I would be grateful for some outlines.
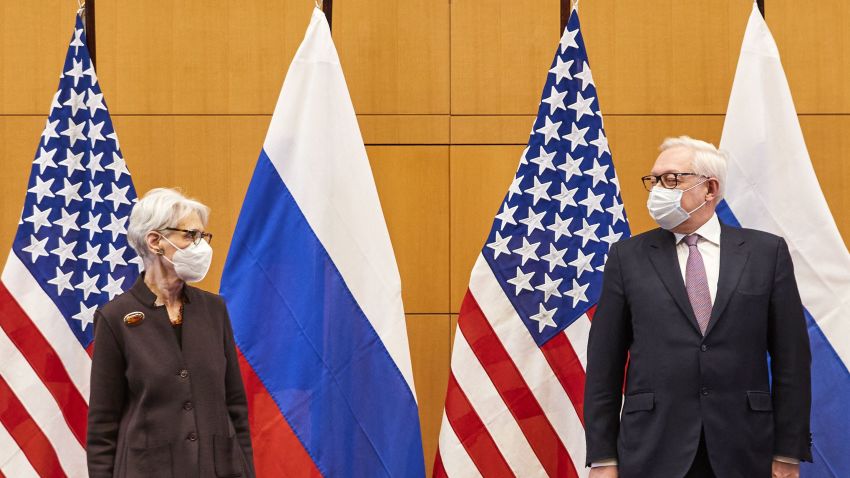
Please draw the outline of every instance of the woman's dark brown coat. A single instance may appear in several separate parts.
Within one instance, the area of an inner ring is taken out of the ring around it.
[[[246,400],[237,360],[232,330],[225,305],[221,297],[190,286],[184,286],[182,351],[164,306],[154,306],[156,298],[140,277],[132,288],[102,307],[95,316],[95,337],[92,367],[87,449],[90,478],[113,477],[254,477]]]

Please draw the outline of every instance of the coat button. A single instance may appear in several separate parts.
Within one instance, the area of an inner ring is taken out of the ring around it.
[[[184,379],[188,377],[189,373],[187,369],[181,369],[178,373],[179,376]]]
[[[706,352],[708,348],[707,345],[703,344],[704,345],[701,345],[700,349],[702,352]]]
[[[192,441],[196,441],[198,438],[196,433],[194,432],[190,432],[187,437],[187,440]]]
[[[189,411],[193,409],[193,403],[190,401],[186,401],[183,405],[184,410]]]
[[[705,396],[709,395],[709,391],[706,387],[702,387],[704,388],[701,388],[701,393],[704,397]]]

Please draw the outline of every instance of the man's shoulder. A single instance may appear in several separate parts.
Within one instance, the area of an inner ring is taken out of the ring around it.
[[[661,228],[655,228],[622,240],[612,244],[612,248],[615,246],[619,254],[626,254],[641,249],[646,246],[651,245],[663,244],[665,241],[672,243],[674,235],[670,232]]]
[[[655,228],[622,240],[614,244],[620,253],[628,253],[642,248],[649,245],[653,245],[672,244],[674,240],[674,235],[669,231],[659,228]],[[755,229],[745,228],[721,224],[721,242],[723,234],[735,240],[739,240],[748,242],[758,245],[770,247],[775,247],[783,240],[781,236],[771,233]]]
[[[768,248],[775,248],[783,239],[782,237],[772,233],[760,230],[726,225],[722,225],[721,234],[721,246],[724,234],[734,240],[745,241],[756,246]]]

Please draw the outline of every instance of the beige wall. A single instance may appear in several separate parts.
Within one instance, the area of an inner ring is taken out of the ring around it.
[[[447,379],[452,332],[470,269],[511,179],[535,114],[543,83],[559,37],[559,1],[473,0],[337,0],[334,5],[333,31],[365,140],[400,267],[428,470],[432,464]],[[138,192],[157,186],[180,186],[214,208],[210,228],[216,235],[214,269],[202,286],[215,292],[238,212],[287,68],[308,23],[313,0],[152,0],[97,2],[98,74]],[[717,143],[751,1],[743,0],[642,0],[584,0],[580,6],[584,34],[628,214],[634,233],[652,226],[643,209],[645,195],[638,178],[649,169],[661,138],[685,133]],[[777,39],[814,165],[843,237],[850,238],[849,166],[842,155],[850,153],[850,15],[850,4],[844,0],[822,0],[816,9],[790,0],[767,0],[767,19]],[[27,176],[71,32],[75,2],[71,0],[4,2],[0,8],[0,158],[0,246],[10,245],[23,202]]]

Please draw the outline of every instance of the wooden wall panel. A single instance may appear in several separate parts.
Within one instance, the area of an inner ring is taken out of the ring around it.
[[[444,146],[375,146],[367,149],[402,280],[402,293],[406,313],[445,313],[449,306],[448,276],[449,272],[449,233],[448,148]]]
[[[850,31],[847,27],[850,22],[850,3],[845,0],[822,0],[810,4],[787,0],[767,0],[765,17],[777,43],[784,68],[799,113],[850,113]]]
[[[275,105],[285,74],[309,22],[313,2],[293,0],[280,1],[272,0],[235,1],[217,0],[151,0],[142,2],[99,2],[97,6],[98,73],[104,85],[103,89],[113,114],[207,114],[218,113],[241,114],[271,113]]]
[[[240,207],[264,137],[269,117],[230,117],[214,116],[194,117],[154,116],[117,116],[113,120],[138,195],[154,187],[180,187],[212,208],[212,213],[209,228],[216,236],[213,244],[215,252],[210,274],[199,286],[208,290],[217,291],[221,272]],[[0,198],[0,244],[10,245],[22,207],[31,165],[44,119],[36,116],[18,117],[0,116],[5,170],[0,185],[5,192]]]
[[[556,0],[525,2],[498,0],[453,0],[451,4],[451,114],[535,114],[540,101],[540,94],[559,39],[560,2]]]
[[[333,35],[356,110],[360,114],[387,113],[449,113],[449,2],[429,0],[387,0],[378,2],[370,0],[347,0],[333,3]]]
[[[753,2],[738,0],[648,0],[637,2],[604,0],[580,2],[580,16],[590,62],[598,90],[603,114],[725,114],[744,31]]]
[[[601,0],[580,4],[580,18],[604,114],[667,114],[724,113],[751,3],[738,0],[708,2],[693,0],[651,0],[640,2]],[[459,1],[452,3],[452,114],[534,114],[540,99],[540,93],[559,38],[559,2],[504,2],[494,0],[485,2]]]
[[[0,8],[0,89],[0,114],[47,114],[51,99],[57,88],[69,42],[73,38],[75,14],[78,7],[75,1],[52,0],[36,2],[5,1]]]
[[[449,315],[407,315],[407,329],[411,352],[411,358],[418,403],[426,472],[426,476],[430,477],[436,452],[446,390],[448,381],[451,344],[449,340],[451,324]]]
[[[850,116],[824,116],[801,116],[801,123],[810,156],[821,187],[846,246],[850,249],[850,216],[847,212],[850,208],[850,164],[844,159],[850,157]]]
[[[450,119],[449,115],[358,115],[357,117],[365,145],[413,144],[434,144],[445,145],[449,143],[449,127]]]
[[[532,115],[502,115],[498,116],[490,115],[477,115],[473,116],[451,116],[451,138],[452,144],[508,144],[523,145],[527,144],[536,117]]]
[[[450,214],[451,242],[451,312],[458,312],[463,296],[466,292],[471,270],[486,239],[498,210],[516,171],[517,165],[524,146],[501,146],[451,146],[450,176],[451,206]]]
[[[139,196],[155,187],[180,187],[188,195],[208,205],[212,209],[208,230],[215,235],[212,245],[215,251],[209,275],[198,286],[217,293],[219,287],[221,273],[244,196],[254,169],[268,123],[268,117],[211,116],[121,116],[112,118],[132,177]]]

